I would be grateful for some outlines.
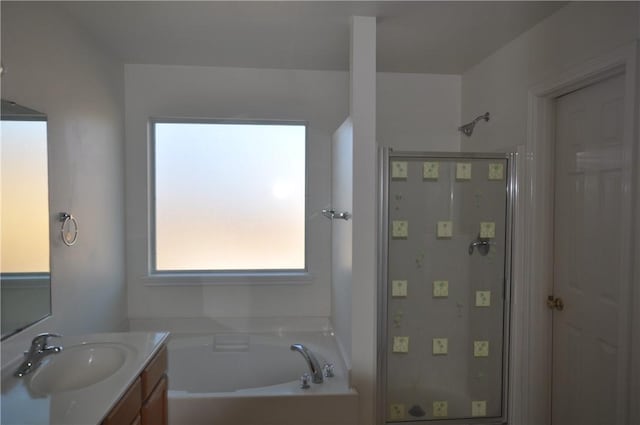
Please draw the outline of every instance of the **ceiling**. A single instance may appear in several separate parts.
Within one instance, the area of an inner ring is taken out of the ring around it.
[[[65,10],[100,43],[126,63],[332,70],[347,70],[349,65],[349,16],[377,16],[377,71],[455,74],[461,73],[566,4],[562,2],[496,2],[356,1],[143,1],[74,1],[55,3]]]

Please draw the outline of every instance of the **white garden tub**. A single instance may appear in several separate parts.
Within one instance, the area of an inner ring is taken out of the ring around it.
[[[237,425],[355,425],[357,421],[357,393],[349,388],[346,370],[333,336],[329,333],[300,332],[284,334],[172,334],[169,344],[169,416],[171,425]],[[300,353],[289,350],[292,343],[302,343],[314,353],[321,365],[327,362],[334,364],[335,378],[326,378],[323,384],[311,384],[310,389],[301,389],[299,379],[304,372],[309,372],[307,365]]]

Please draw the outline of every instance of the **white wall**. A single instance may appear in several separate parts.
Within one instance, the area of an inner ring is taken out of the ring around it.
[[[357,17],[352,17],[351,28],[350,71],[350,116],[353,123],[353,164],[352,291],[352,309],[351,314],[352,332],[352,383],[359,393],[359,424],[373,424],[375,418],[376,360],[377,342],[376,338],[377,308],[377,221],[378,213],[377,178],[376,103],[376,19],[372,17]]]
[[[125,321],[123,182],[123,120],[122,116],[123,92],[122,65],[103,51],[78,27],[55,8],[45,3],[20,3],[2,2],[2,62],[7,71],[2,77],[2,97],[43,112],[48,116],[49,179],[52,294],[53,317],[2,343],[3,361],[10,360],[12,349],[25,350],[28,341],[37,333],[47,331],[71,334],[124,329]],[[80,234],[77,244],[71,248],[64,246],[59,237],[57,213],[67,211],[77,216],[80,224]]]
[[[331,317],[331,222],[320,214],[321,210],[329,206],[331,194],[331,135],[348,114],[348,75],[342,72],[173,66],[125,65],[126,150],[127,250],[127,277],[129,292],[129,315],[131,319],[154,317],[265,318],[292,317]],[[181,116],[244,119],[305,120],[309,122],[308,139],[308,256],[312,281],[303,284],[268,285],[199,285],[147,286],[147,261],[147,125],[149,117],[177,117]]]
[[[457,152],[460,148],[460,133],[456,130],[460,126],[461,106],[461,77],[457,75],[377,73],[377,138],[380,145],[404,151],[438,151]]]
[[[465,122],[486,111],[491,112],[491,121],[479,123],[471,139],[464,137],[461,143],[463,151],[472,151],[481,148],[488,151],[515,151],[519,145],[523,145],[527,139],[528,90],[538,84],[561,75],[571,69],[608,52],[637,40],[640,33],[639,17],[640,9],[638,2],[576,2],[566,6],[465,72],[462,78],[462,114]],[[521,423],[547,423],[549,411],[548,377],[541,373],[533,373],[528,379],[527,389],[517,388],[512,393],[512,400],[529,400],[518,404],[512,411],[518,415],[514,419]],[[531,348],[516,354],[524,359],[529,351],[533,362],[546,362],[547,354],[534,351],[541,346],[536,342],[548,338],[541,330],[526,329],[528,335],[519,341],[529,341]],[[525,363],[518,373],[517,380],[528,374],[532,364],[523,359]],[[518,318],[527,307],[515,305],[513,313]],[[636,393],[638,394],[639,372],[634,370]],[[514,290],[518,293],[521,283],[514,279]],[[640,417],[637,407],[632,402],[636,417]],[[537,245],[538,241],[526,240],[527,244]],[[640,335],[636,327],[634,335]],[[550,171],[553,164],[547,164]],[[541,304],[540,309],[546,308]]]
[[[491,112],[491,119],[488,123],[482,122],[477,125],[471,138],[464,137],[461,143],[463,151],[472,151],[480,149],[484,151],[511,150],[525,142],[527,125],[527,92],[533,85],[624,44],[629,43],[638,38],[638,2],[576,2],[566,6],[465,72],[462,77],[462,114],[464,123],[487,111]]]

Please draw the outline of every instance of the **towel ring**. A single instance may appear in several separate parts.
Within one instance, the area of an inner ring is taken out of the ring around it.
[[[68,246],[73,246],[77,241],[79,228],[78,223],[75,217],[71,214],[65,212],[59,213],[59,219],[62,224],[61,227],[60,232],[63,243]],[[71,227],[73,227],[73,231],[71,231]]]

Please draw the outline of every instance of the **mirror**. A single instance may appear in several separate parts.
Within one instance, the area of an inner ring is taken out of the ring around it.
[[[0,139],[0,285],[1,307],[1,340],[50,315],[51,310],[50,279],[47,137],[47,120],[46,115],[3,99],[1,104]]]

